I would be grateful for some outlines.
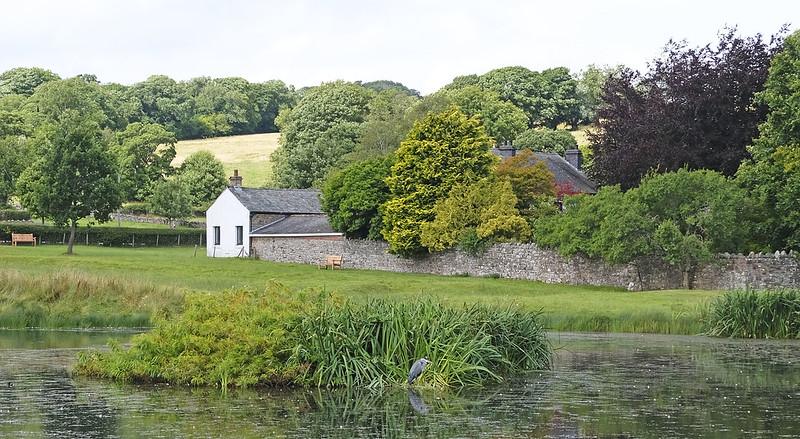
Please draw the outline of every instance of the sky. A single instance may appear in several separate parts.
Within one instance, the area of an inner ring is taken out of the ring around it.
[[[685,40],[693,47],[713,43],[723,26],[738,26],[741,35],[773,34],[785,23],[793,30],[800,28],[800,1],[796,0],[685,0],[525,1],[485,0],[323,1],[319,0],[277,1],[206,0],[180,1],[131,0],[0,0],[0,72],[19,66],[48,68],[63,77],[92,72],[101,82],[136,83],[154,74],[164,74],[180,81],[200,76],[222,77],[239,76],[253,82],[280,79],[299,88],[339,79],[369,81],[383,79],[398,81],[425,94],[432,93],[459,75],[481,74],[498,67],[518,65],[537,70],[564,65],[575,73],[589,65],[626,65],[643,70],[670,39]]]

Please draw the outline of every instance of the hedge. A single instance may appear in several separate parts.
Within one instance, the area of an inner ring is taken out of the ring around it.
[[[160,228],[92,227],[78,227],[76,234],[76,244],[111,246],[131,246],[135,247],[146,246],[189,246],[205,244],[205,230],[193,231],[175,230]],[[68,238],[69,232],[68,228],[62,228],[45,225],[29,224],[1,224],[0,229],[0,241],[11,241],[11,233],[33,233],[38,239],[41,244],[63,244]]]
[[[31,220],[31,215],[28,211],[24,210],[10,209],[0,209],[0,221],[9,221],[7,220],[16,221],[27,221]]]

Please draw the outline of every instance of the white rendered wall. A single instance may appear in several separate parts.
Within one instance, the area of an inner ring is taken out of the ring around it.
[[[207,243],[207,257],[226,257],[249,256],[249,245],[250,213],[239,201],[230,189],[226,189],[209,208],[206,213]],[[243,226],[243,245],[236,245],[236,226]],[[220,245],[214,245],[214,226],[220,226]]]

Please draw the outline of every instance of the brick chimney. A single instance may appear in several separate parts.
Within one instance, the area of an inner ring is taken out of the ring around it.
[[[578,170],[581,170],[582,164],[582,152],[578,149],[570,149],[565,151],[565,160],[571,165]]]
[[[241,188],[242,186],[243,177],[238,175],[238,169],[234,169],[233,174],[233,176],[229,177],[229,187],[234,188]]]

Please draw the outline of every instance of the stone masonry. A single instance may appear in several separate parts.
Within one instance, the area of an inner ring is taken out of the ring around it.
[[[328,255],[342,255],[345,268],[373,269],[386,271],[451,275],[492,276],[540,281],[549,283],[582,284],[619,287],[631,290],[652,290],[681,288],[682,272],[658,260],[643,260],[635,264],[613,265],[581,257],[566,258],[553,251],[541,249],[533,244],[496,244],[480,256],[472,256],[460,251],[454,250],[415,259],[400,258],[387,252],[388,245],[383,242],[360,240],[338,240],[295,238],[271,238],[253,237],[251,245],[251,254],[261,259],[282,262],[317,264]],[[696,273],[694,280],[694,288],[719,289],[800,287],[800,261],[795,255],[778,253],[774,255],[722,255]]]

